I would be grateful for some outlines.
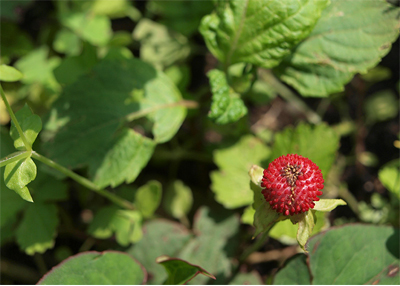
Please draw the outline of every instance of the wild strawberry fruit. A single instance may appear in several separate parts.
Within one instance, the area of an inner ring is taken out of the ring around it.
[[[322,195],[322,192],[324,180],[321,172],[317,165],[307,158],[296,154],[287,154],[289,155],[279,157],[269,164],[269,168],[264,170],[261,186],[265,188],[262,192],[266,200],[274,210],[287,216],[297,214],[303,213],[315,207],[313,201],[319,201],[318,196]]]

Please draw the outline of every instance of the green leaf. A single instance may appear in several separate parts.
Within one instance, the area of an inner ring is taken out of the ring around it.
[[[357,73],[365,73],[379,62],[390,50],[391,44],[398,36],[399,30],[398,14],[400,10],[383,0],[373,1],[350,1],[332,0],[330,5],[323,11],[320,19],[311,34],[295,48],[290,56],[286,57],[275,71],[281,79],[294,87],[304,96],[312,96],[325,97],[332,93],[344,91],[344,85]]]
[[[390,284],[399,285],[399,276],[395,269],[399,267],[399,230],[386,226],[363,225],[357,224],[351,224],[342,227],[334,228],[319,234],[311,238],[307,246],[309,253],[309,257],[310,273],[313,278],[312,283],[321,285],[344,284],[352,285],[371,284]]]
[[[48,151],[48,156],[58,163],[73,168],[84,166],[89,166],[89,174],[96,184],[102,187],[109,185],[116,186],[124,182],[130,183],[134,180],[147,163],[153,153],[155,142],[124,126],[127,122],[147,115],[153,123],[152,131],[156,142],[161,143],[169,140],[178,130],[186,115],[186,108],[178,104],[182,99],[179,91],[166,76],[149,65],[135,58],[123,60],[102,61],[95,66],[89,74],[81,77],[71,85],[66,86],[62,95],[53,105],[49,119],[45,125],[44,144],[44,149]]]
[[[378,177],[381,182],[386,189],[390,191],[393,196],[400,200],[400,165],[399,160],[396,159],[386,164],[383,168],[379,170]]]
[[[365,114],[367,123],[371,124],[376,122],[388,120],[396,117],[399,111],[399,101],[394,93],[390,90],[384,90],[373,94],[366,98],[364,105]]]
[[[60,84],[65,85],[70,84],[74,82],[81,76],[89,72],[92,67],[97,63],[97,52],[95,47],[85,43],[82,54],[78,56],[73,56],[65,58],[58,67],[54,69],[54,73],[55,77]]]
[[[224,278],[232,276],[232,267],[230,259],[234,254],[238,247],[236,238],[239,228],[239,217],[222,209],[214,209],[211,211],[206,207],[201,207],[195,215],[193,230],[198,236],[190,240],[176,257],[189,261],[194,264],[199,265],[207,265],[207,268],[211,269],[216,278],[215,284],[223,285],[225,281]],[[206,284],[211,280],[205,276],[197,276],[187,284]]]
[[[253,270],[252,272],[248,273],[239,273],[230,281],[229,285],[264,285],[259,273],[257,271]]]
[[[166,192],[163,203],[164,208],[172,217],[180,219],[184,217],[188,214],[191,209],[193,202],[193,196],[190,187],[186,186],[183,182],[179,180],[175,180],[166,190]]]
[[[4,181],[3,170],[0,173],[0,228],[10,223],[15,220],[17,213],[25,207],[28,204],[23,200],[13,191],[7,188]],[[13,141],[4,127],[0,127],[0,158],[5,156],[14,150]]]
[[[22,72],[24,76],[21,80],[22,83],[27,84],[35,84],[39,83],[52,90],[58,93],[59,86],[53,74],[53,69],[59,65],[60,60],[58,57],[54,57],[48,58],[49,51],[47,46],[43,46],[32,51],[28,54],[21,58],[15,63],[15,67]]]
[[[132,6],[133,3],[127,0],[115,0],[111,1],[107,0],[97,0],[93,1],[90,1],[91,6],[90,9],[94,14],[99,15],[105,15],[111,18],[121,18],[127,16],[136,22],[140,17],[140,12],[136,8]]]
[[[93,219],[88,228],[88,232],[95,237],[101,239],[105,239],[111,237],[113,233],[115,233],[117,242],[122,246],[126,246],[130,244],[139,241],[142,237],[142,232],[141,227],[142,217],[138,211],[130,211],[122,210],[115,206],[109,206],[100,209],[95,215]]]
[[[145,167],[151,156],[155,147],[155,142],[129,129],[125,129],[113,139],[105,149],[108,150],[104,155],[102,164],[97,167],[98,162],[91,162],[90,168],[98,168],[93,179],[96,184],[103,187],[110,185],[114,187],[120,184],[124,181],[128,183],[133,182],[139,174],[141,170]]]
[[[331,211],[337,207],[338,206],[343,205],[347,205],[347,203],[341,199],[321,199],[318,201],[314,201],[315,205],[313,209],[313,210],[318,211],[327,212]]]
[[[14,67],[2,64],[1,66],[0,64],[0,80],[3,81],[10,82],[19,81],[23,76],[23,74],[21,72],[14,68]]]
[[[68,198],[67,186],[66,182],[62,181],[51,176],[42,171],[38,173],[34,181],[30,185],[30,189],[34,196],[36,202],[49,202],[62,201]]]
[[[303,250],[306,250],[305,245],[312,233],[314,228],[316,217],[315,219],[315,214],[314,212],[310,210],[305,213],[303,217],[298,223],[297,240],[300,246]]]
[[[36,166],[32,159],[29,157],[11,163],[6,166],[4,172],[4,181],[7,187],[12,190],[16,192],[23,199],[30,202],[34,202],[26,185],[35,179],[37,171]]]
[[[255,210],[252,206],[251,204],[250,206],[249,206],[245,208],[241,217],[241,223],[246,224],[253,225],[254,220]]]
[[[147,183],[147,184],[143,186],[138,189],[135,195],[135,199],[134,203],[137,208],[142,214],[144,218],[148,218],[152,216],[161,203],[162,189],[161,185],[158,181],[152,180]]]
[[[150,0],[147,5],[147,9],[151,12],[161,16],[159,22],[178,32],[182,33],[183,35],[188,36],[192,34],[197,31],[199,25],[202,17],[212,11],[213,5],[212,1],[198,1],[194,0],[182,1],[164,1]]]
[[[299,226],[298,224],[294,224],[289,220],[284,220],[274,225],[272,229],[270,230],[269,235],[271,237],[278,240],[282,243],[291,245],[292,244],[298,244],[296,239]],[[318,212],[314,212],[316,221],[313,229],[311,235],[314,235],[318,233],[323,229],[329,228],[329,221],[326,216],[325,213],[317,211]]]
[[[16,231],[16,235],[17,241],[21,249],[25,251],[28,255],[32,255],[36,253],[43,253],[54,246],[56,233],[56,229],[58,225],[57,207],[52,204],[45,204],[38,202],[34,204],[30,204],[26,210],[25,210],[23,218]]]
[[[211,107],[209,112],[208,117],[218,124],[225,124],[237,121],[247,113],[247,109],[239,94],[235,93],[229,86],[227,82],[225,73],[222,71],[214,69],[207,73],[208,78],[209,76],[212,93],[213,94]]]
[[[128,253],[135,257],[149,272],[149,279],[148,284],[161,284],[168,278],[163,267],[156,262],[156,258],[162,255],[167,255],[172,257],[176,257],[181,248],[187,243],[191,236],[188,230],[183,225],[163,219],[154,219],[156,220],[151,220],[144,225],[143,230],[144,235],[142,240],[137,243],[128,250]]]
[[[17,111],[15,115],[20,126],[27,140],[31,147],[35,141],[38,135],[42,128],[42,123],[40,117],[32,112],[27,104],[25,104],[24,107]],[[10,135],[13,139],[15,148],[19,150],[27,150],[27,149],[19,134],[17,129],[15,126],[14,122],[12,122],[10,130]]]
[[[78,13],[73,13],[60,14],[61,23],[66,27],[70,29],[77,35],[83,39],[96,46],[104,46],[107,44],[111,37],[112,32],[111,27],[111,23],[108,17],[99,15],[92,15],[84,13]]]
[[[67,55],[71,56],[75,56],[79,54],[82,48],[82,43],[78,36],[74,33],[68,29],[64,28],[60,30],[59,30],[56,35],[54,40],[53,45],[54,50],[60,53],[64,53]]]
[[[102,252],[91,251],[84,252],[68,258],[48,272],[38,283],[41,285],[61,285],[70,284],[93,285],[97,284],[120,285],[136,285],[145,284],[147,277],[146,272],[138,262],[130,256],[122,252],[114,251],[106,251]]]
[[[217,1],[215,12],[203,18],[199,29],[204,38],[208,48],[225,66],[240,62],[251,63],[266,68],[277,66],[284,56],[290,54],[290,49],[310,33],[320,16],[322,11],[328,4],[329,0],[303,0],[294,2],[290,0],[270,0],[266,1],[258,0],[236,0],[232,1]]]
[[[284,268],[282,269],[275,275],[273,284],[278,285],[311,285],[311,280],[308,267],[306,262],[307,256],[303,254],[298,254],[289,259],[285,264]]]
[[[1,173],[0,176],[0,227],[4,226],[8,223],[16,218],[18,212],[22,210],[26,206],[26,202],[22,200],[16,193],[8,189],[4,184],[3,180],[3,176]]]
[[[253,164],[260,164],[270,156],[270,149],[259,140],[251,135],[245,135],[237,143],[227,148],[215,150],[214,153],[214,161],[219,168],[219,171],[214,171],[210,174],[212,183],[211,188],[216,196],[216,200],[227,208],[236,208],[249,205],[253,202],[253,194],[250,188],[249,183],[248,171]]]
[[[283,131],[275,135],[275,142],[272,150],[271,161],[282,155],[293,154],[298,154],[308,158],[314,162],[321,170],[325,179],[335,159],[335,155],[339,147],[339,137],[334,130],[324,123],[314,126],[309,125],[305,123],[301,123],[295,128],[289,127],[284,129]]]
[[[133,38],[141,43],[140,54],[141,59],[154,65],[160,68],[164,68],[169,66],[188,57],[190,53],[190,49],[188,41],[186,37],[174,31],[168,30],[168,28],[164,26],[143,17],[138,23],[133,33]]]
[[[160,264],[164,267],[168,274],[168,279],[163,283],[166,285],[181,285],[185,284],[199,274],[202,274],[215,280],[216,278],[211,274],[199,266],[190,263],[181,259],[175,258],[171,258],[165,255],[157,258],[156,262]]]

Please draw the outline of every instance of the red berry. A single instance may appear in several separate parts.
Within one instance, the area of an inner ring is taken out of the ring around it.
[[[321,172],[317,165],[307,158],[296,154],[287,154],[289,155],[279,157],[269,164],[268,169],[264,170],[261,186],[265,188],[262,192],[266,200],[274,210],[287,216],[305,212],[314,207],[313,201],[319,201],[318,196],[322,195],[322,192],[324,180]]]

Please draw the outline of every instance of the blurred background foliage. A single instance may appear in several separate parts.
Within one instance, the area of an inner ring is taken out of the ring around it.
[[[34,283],[53,266],[74,254],[89,250],[102,251],[112,249],[129,253],[143,265],[149,274],[148,284],[161,284],[168,277],[163,267],[155,262],[156,257],[163,255],[180,258],[203,267],[218,278],[214,281],[206,276],[198,276],[188,284],[271,284],[310,283],[310,277],[292,276],[296,269],[307,268],[304,257],[296,243],[296,227],[287,221],[274,225],[267,244],[241,262],[240,254],[253,243],[253,193],[250,189],[248,171],[253,164],[267,167],[269,162],[283,154],[295,152],[308,157],[321,167],[325,180],[324,198],[343,198],[348,204],[328,213],[319,213],[311,245],[322,244],[310,261],[315,283],[330,284],[337,275],[328,264],[314,270],[314,262],[332,240],[351,241],[380,251],[385,258],[377,267],[383,270],[391,264],[390,247],[381,249],[382,242],[393,236],[390,226],[399,227],[400,184],[399,73],[399,39],[377,66],[362,75],[356,74],[341,92],[335,92],[324,98],[302,97],[294,90],[273,77],[271,71],[238,63],[228,68],[231,91],[240,95],[247,110],[232,123],[219,125],[207,116],[212,104],[209,80],[214,76],[206,73],[218,66],[218,61],[208,50],[199,31],[200,20],[215,8],[212,1],[139,1],[117,0],[71,1],[0,1],[1,31],[1,64],[13,65],[25,75],[20,82],[2,83],[7,98],[15,112],[27,104],[43,119],[44,128],[33,148],[59,160],[66,166],[133,203],[137,209],[130,211],[121,209],[44,165],[38,165],[38,177],[29,185],[35,199],[35,204],[28,203],[6,188],[1,177],[1,279],[3,284]],[[197,102],[197,109],[174,108],[170,115],[162,112],[136,120],[122,120],[133,111],[125,109],[126,99],[119,92],[131,84],[137,90],[130,95],[132,101],[143,98],[142,90],[152,95],[151,100],[139,108],[151,108],[184,100]],[[60,128],[70,124],[70,104],[80,107],[72,110],[80,116],[91,115],[93,126],[103,129],[104,123],[116,119],[116,127],[125,126],[115,139],[113,131],[101,131],[95,142],[91,137],[76,139],[73,130],[62,137],[54,137]],[[1,140],[1,158],[13,152],[13,144],[9,135],[10,119],[2,100],[0,106]],[[133,162],[124,162],[124,154],[106,153],[115,148],[143,148]],[[119,159],[128,171],[109,172],[107,165]],[[336,246],[351,258],[357,254],[350,244]],[[348,222],[368,224],[365,229],[349,230]],[[365,276],[357,280],[342,280],[346,284],[371,283]],[[374,240],[365,241],[364,231],[381,234]],[[361,259],[355,262],[354,267],[364,267]],[[380,280],[395,285],[399,280]],[[329,272],[325,281],[318,275]],[[144,85],[136,79],[151,82]]]

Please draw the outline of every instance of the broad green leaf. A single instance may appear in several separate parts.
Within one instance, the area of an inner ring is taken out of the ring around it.
[[[79,13],[75,12],[73,13],[69,13],[61,14],[60,17],[62,24],[66,27],[70,29],[77,35],[83,39],[96,46],[105,46],[110,39],[112,33],[110,20],[106,16],[96,15],[91,15],[83,12]]]
[[[163,206],[164,208],[172,217],[180,219],[184,217],[188,214],[191,209],[193,202],[193,196],[190,187],[186,186],[183,182],[179,180],[175,180],[172,184],[168,186],[164,197]]]
[[[144,218],[148,218],[152,216],[159,206],[161,202],[162,192],[162,186],[158,181],[152,180],[145,185],[140,187],[137,191],[135,195],[135,199],[134,203],[138,210],[140,211]]]
[[[230,259],[234,254],[237,248],[237,241],[234,236],[237,235],[239,228],[239,217],[222,209],[215,209],[211,210],[205,207],[200,208],[195,216],[194,227],[194,231],[198,236],[190,240],[176,257],[189,261],[194,264],[199,265],[206,265],[216,278],[215,284],[224,284],[224,277],[228,277],[232,275],[232,267]],[[207,277],[202,275],[194,278],[187,284],[207,284],[211,280]]]
[[[80,53],[82,49],[82,45],[83,45],[77,34],[74,33],[68,29],[64,28],[60,30],[59,30],[56,35],[54,40],[53,45],[54,50],[60,53],[64,53],[67,55],[72,56],[76,56]]]
[[[169,285],[181,285],[185,284],[199,274],[202,274],[213,279],[217,279],[214,276],[199,266],[190,263],[181,259],[175,258],[171,258],[165,255],[157,258],[156,262],[162,265],[165,269],[168,274],[168,277],[164,284]]]
[[[140,58],[145,61],[150,63],[160,68],[168,67],[169,66],[188,57],[190,53],[190,49],[188,41],[186,37],[176,32],[169,30],[165,26],[145,18],[140,20],[133,33],[133,38],[141,43],[140,52]]]
[[[225,124],[237,121],[247,113],[247,109],[239,94],[233,91],[228,84],[225,73],[220,70],[214,69],[207,73],[208,78],[209,77],[212,93],[213,94],[211,107],[209,112],[208,117],[218,124]]]
[[[122,252],[114,251],[105,251],[103,252],[87,251],[68,258],[56,266],[43,277],[38,283],[40,285],[64,285],[68,284],[73,285],[102,285],[106,284],[110,285],[137,285],[144,284],[147,279],[147,274],[143,267],[132,257]]]
[[[161,16],[159,22],[167,26],[173,30],[181,33],[186,36],[190,35],[197,31],[199,25],[202,17],[212,11],[213,5],[212,1],[199,1],[195,0],[179,1],[164,1],[150,0],[147,5],[147,9],[151,12]]]
[[[142,238],[142,234],[141,227],[142,217],[138,211],[128,211],[122,210],[115,206],[109,206],[100,209],[95,215],[93,219],[88,228],[88,232],[95,237],[101,239],[105,239],[111,237],[113,233],[115,233],[117,242],[122,246],[126,246],[130,244],[138,241]]]
[[[4,181],[6,186],[10,189],[16,192],[23,199],[30,202],[34,202],[26,185],[35,179],[37,171],[36,165],[30,157],[23,159],[11,163],[6,166],[4,172]]]
[[[40,117],[32,112],[27,104],[25,104],[24,107],[17,111],[15,115],[20,126],[30,146],[31,147],[35,141],[38,135],[42,128],[42,123]],[[15,126],[14,122],[12,122],[10,130],[10,135],[13,139],[15,148],[19,150],[27,150],[27,149],[19,134],[17,129]]]
[[[381,182],[385,188],[391,192],[399,201],[400,199],[400,165],[399,160],[396,159],[386,164],[383,168],[379,170],[378,177]]]
[[[344,90],[344,85],[357,73],[366,73],[368,69],[374,67],[389,51],[392,43],[398,37],[399,31],[398,13],[399,9],[389,4],[385,0],[369,1],[356,0],[352,1],[332,0],[330,5],[323,11],[321,17],[311,34],[293,50],[292,54],[285,58],[275,70],[282,80],[293,86],[304,96],[312,96],[325,97],[332,93]]]
[[[7,188],[4,181],[3,170],[1,170],[0,173],[0,228],[11,222],[15,220],[17,213],[25,207],[28,204],[23,200],[13,191]],[[15,150],[13,145],[13,141],[8,134],[6,128],[0,126],[0,157],[3,157],[7,155],[11,152]]]
[[[57,207],[52,204],[45,204],[38,202],[30,204],[24,212],[23,218],[16,231],[16,236],[18,244],[22,250],[23,250],[29,255],[33,255],[36,253],[43,253],[54,246],[57,226],[59,222],[57,214]]]
[[[136,22],[140,17],[140,12],[136,8],[132,6],[132,2],[125,0],[115,0],[111,1],[107,0],[96,0],[92,1],[90,9],[94,14],[99,15],[105,15],[111,18],[119,18],[127,16]]]
[[[227,208],[236,208],[249,205],[253,202],[253,193],[250,188],[248,172],[253,164],[260,164],[270,156],[270,149],[259,140],[251,135],[245,135],[237,143],[227,148],[219,149],[214,152],[214,160],[220,171],[214,171],[210,173],[212,183],[211,188],[216,195],[216,200]]]
[[[274,227],[270,230],[269,235],[271,237],[278,240],[282,243],[287,244],[298,244],[296,239],[299,226],[298,224],[294,224],[289,220],[284,220],[274,225]],[[313,229],[311,235],[314,235],[320,232],[320,231],[329,227],[329,221],[326,216],[323,212],[318,211],[314,213],[316,221]]]
[[[140,172],[146,165],[152,154],[155,147],[155,142],[129,129],[125,129],[113,139],[105,149],[108,150],[104,155],[102,164],[98,166],[94,178],[94,182],[100,186],[104,187],[110,184],[112,186],[116,186],[124,182],[130,183],[136,179]],[[90,168],[96,168],[98,162],[91,162]]]
[[[280,132],[275,135],[275,142],[272,150],[271,161],[282,155],[293,154],[298,154],[308,158],[314,162],[321,170],[325,179],[335,159],[335,155],[339,147],[339,137],[334,130],[324,123],[314,126],[309,125],[305,123],[299,123],[296,128],[289,127]]]
[[[305,245],[312,233],[314,228],[316,217],[315,219],[315,215],[313,211],[310,210],[305,213],[303,217],[298,223],[297,240],[300,246],[303,250],[306,250]]]
[[[143,231],[144,235],[142,240],[137,243],[128,250],[128,253],[137,259],[149,272],[149,279],[148,284],[161,284],[168,278],[163,267],[156,263],[156,258],[162,255],[167,255],[172,257],[176,257],[181,248],[187,243],[191,236],[188,230],[183,225],[163,219],[157,219],[147,222],[143,227]]]
[[[264,285],[259,273],[257,271],[253,270],[252,272],[246,273],[240,273],[235,276],[230,282],[229,285]]]
[[[50,89],[55,92],[58,92],[60,88],[53,74],[53,69],[59,65],[60,61],[59,57],[54,57],[48,58],[49,51],[47,47],[43,46],[32,51],[28,54],[21,58],[15,63],[15,67],[22,72],[24,76],[21,80],[22,83],[27,84],[35,84],[39,83]]]
[[[23,200],[14,192],[8,189],[4,184],[3,180],[3,176],[4,175],[0,174],[0,181],[1,179],[0,186],[0,227],[4,226],[8,223],[16,218],[18,212],[25,208],[27,203]]]
[[[30,191],[32,192],[36,202],[49,202],[62,201],[68,199],[67,186],[66,182],[62,181],[51,176],[47,174],[39,169],[39,171],[34,181],[31,182],[30,187]]]
[[[364,105],[365,115],[366,119],[365,119],[367,123],[372,124],[376,122],[383,121],[394,118],[398,115],[399,111],[399,101],[396,95],[390,90],[384,90],[373,94],[366,98]]]
[[[398,285],[400,281],[398,273],[395,269],[399,267],[399,230],[386,226],[379,226],[355,224],[351,224],[342,227],[334,228],[316,235],[310,239],[307,245],[309,252],[309,257],[310,273],[313,278],[313,284],[325,285],[340,284],[360,285],[363,284],[391,284]]]
[[[328,212],[333,210],[334,209],[338,206],[342,205],[346,205],[346,202],[341,199],[321,199],[318,201],[314,201],[315,205],[313,209],[316,211]]]
[[[308,267],[306,262],[307,256],[303,254],[297,254],[291,258],[286,262],[284,267],[276,274],[273,281],[275,285],[311,285],[311,280]]]
[[[54,75],[57,80],[61,85],[65,85],[70,84],[74,82],[81,76],[89,72],[92,67],[96,64],[97,60],[97,52],[95,47],[88,44],[84,44],[83,51],[81,55],[68,57],[64,59],[58,67],[54,69]]]
[[[23,76],[23,74],[19,71],[13,67],[3,64],[1,65],[0,66],[0,80],[3,81],[10,82],[19,81]]]
[[[217,1],[215,11],[203,18],[199,29],[204,38],[208,48],[225,66],[240,62],[251,63],[266,68],[277,66],[284,56],[290,54],[290,49],[308,35],[321,15],[321,11],[327,6],[329,0],[302,0],[298,1],[286,0],[235,0],[231,1]]]
[[[181,95],[177,89],[166,76],[149,65],[135,58],[123,60],[102,61],[95,66],[90,73],[81,77],[72,84],[66,87],[63,94],[53,105],[49,119],[45,125],[45,132],[43,139],[47,141],[44,148],[50,157],[58,163],[73,168],[84,166],[89,166],[90,177],[102,188],[108,185],[116,186],[124,182],[130,183],[134,180],[147,163],[151,156],[155,145],[154,141],[149,139],[130,129],[122,124],[147,115],[153,123],[153,134],[156,142],[161,143],[169,140],[178,130],[186,115],[186,108],[179,105]]]

